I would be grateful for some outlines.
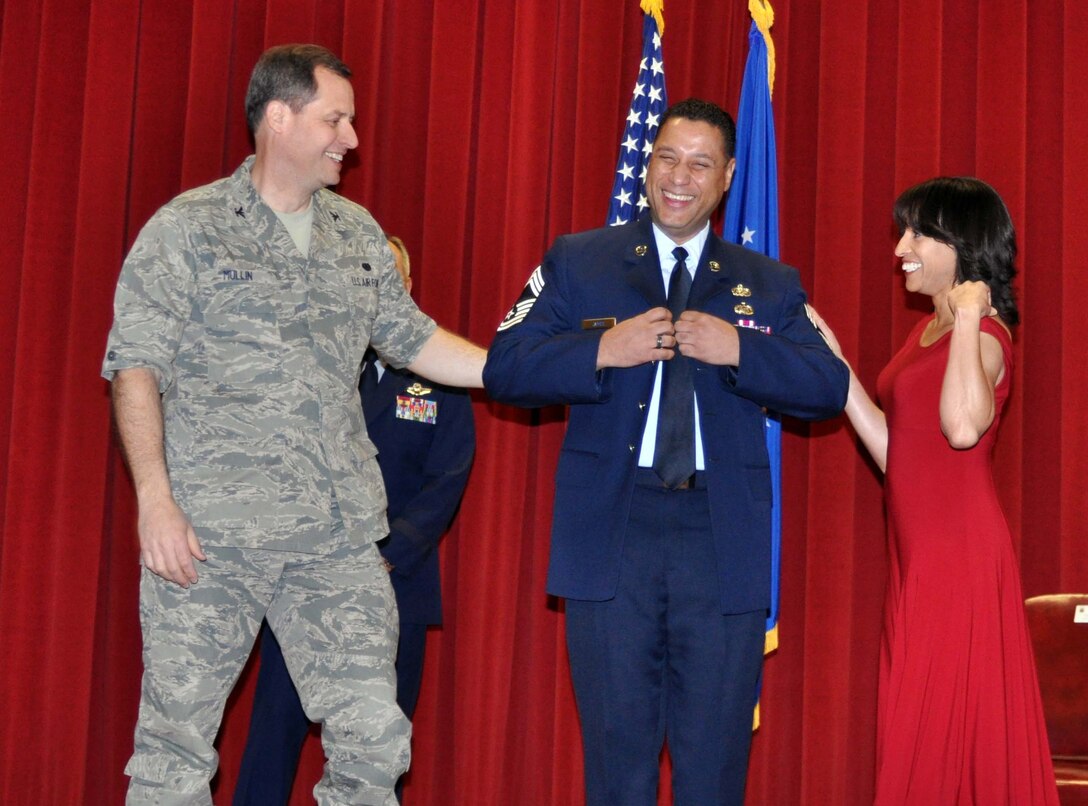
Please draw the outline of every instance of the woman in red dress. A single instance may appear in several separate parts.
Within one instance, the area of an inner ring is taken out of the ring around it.
[[[1011,535],[997,498],[992,476],[992,451],[1012,372],[1011,328],[1019,319],[1012,288],[1016,250],[1014,230],[1006,207],[994,189],[977,179],[941,177],[906,190],[895,203],[894,216],[902,235],[896,247],[907,290],[931,297],[934,315],[921,320],[878,379],[879,406],[870,398],[852,371],[846,413],[862,442],[885,475],[890,570],[880,659],[876,804],[1057,804],[1057,795]],[[818,314],[810,312],[834,351],[841,357],[839,342]]]

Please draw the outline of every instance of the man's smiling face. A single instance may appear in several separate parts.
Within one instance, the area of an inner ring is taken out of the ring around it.
[[[658,133],[647,173],[646,192],[654,223],[676,243],[683,244],[703,228],[731,183],[736,160],[726,156],[724,139],[718,128],[706,122],[677,117],[668,120]]]
[[[315,97],[297,112],[288,109],[285,130],[290,158],[297,183],[307,192],[338,184],[344,155],[359,144],[353,127],[354,111],[353,90],[348,80],[323,67],[318,67],[313,74],[318,88]]]

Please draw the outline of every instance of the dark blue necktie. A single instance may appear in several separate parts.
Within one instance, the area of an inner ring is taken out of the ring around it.
[[[663,363],[663,367],[653,468],[668,487],[676,487],[689,479],[695,472],[694,402],[693,364],[691,360],[676,350],[674,357]],[[670,277],[668,293],[668,304],[674,324],[686,308],[692,281],[686,266],[687,251],[680,246],[672,251],[677,261]]]

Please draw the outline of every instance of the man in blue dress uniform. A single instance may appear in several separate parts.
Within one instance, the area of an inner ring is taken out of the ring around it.
[[[666,740],[672,760],[674,800],[679,806],[743,802],[755,693],[762,657],[764,624],[770,602],[771,480],[764,434],[764,410],[812,420],[835,416],[844,406],[849,375],[805,315],[805,297],[796,270],[717,238],[708,222],[733,179],[735,128],[730,116],[714,104],[689,98],[663,115],[647,173],[646,193],[651,215],[625,225],[559,237],[502,325],[489,351],[484,387],[494,399],[520,406],[570,405],[569,422],[557,470],[548,592],[565,598],[567,640],[584,746],[588,806],[656,804],[660,753]]]

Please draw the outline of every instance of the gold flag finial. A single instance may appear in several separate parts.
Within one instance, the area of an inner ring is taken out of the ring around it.
[[[753,20],[762,34],[766,44],[768,55],[768,85],[769,95],[773,96],[775,69],[775,52],[772,38],[770,33],[770,29],[774,22],[774,13],[770,3],[765,0],[749,0],[748,7]]]
[[[644,13],[652,15],[656,21],[659,35],[663,37],[664,31],[663,10],[664,0],[640,0],[640,7]]]

